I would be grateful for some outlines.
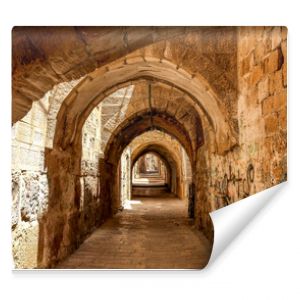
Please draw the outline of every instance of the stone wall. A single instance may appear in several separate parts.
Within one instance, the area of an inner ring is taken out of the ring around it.
[[[131,199],[131,150],[128,146],[123,152],[121,158],[120,165],[121,163],[121,181],[120,204],[122,207],[126,206],[126,202]]]
[[[239,144],[223,156],[217,155],[213,139],[213,133],[204,122],[204,146],[198,150],[197,167],[197,178],[206,188],[205,192],[199,185],[197,192],[197,222],[200,228],[208,228],[207,235],[212,238],[211,222],[207,213],[244,198],[287,180],[287,76],[286,72],[287,60],[287,28],[273,27],[259,27],[255,28],[241,27],[238,32],[238,82],[239,86],[238,103],[238,114]]]
[[[44,155],[46,139],[47,125],[47,113],[49,106],[49,93],[39,102],[34,103],[30,112],[20,121],[15,124],[12,128],[12,196],[13,200],[12,213],[12,224],[13,254],[16,269],[26,267],[32,268],[37,267],[38,245],[38,230],[39,232],[38,219],[47,211],[48,199],[48,181],[44,161]]]
[[[21,120],[14,124],[12,128],[12,195],[13,199],[12,210],[12,221],[13,255],[16,268],[33,268],[38,267],[38,251],[40,235],[39,221],[48,213],[48,196],[49,180],[45,163],[45,152],[52,149],[53,145],[57,115],[63,101],[70,91],[79,81],[76,80],[56,86],[50,91],[38,102],[34,102],[32,107],[28,114]],[[82,166],[80,178],[80,206],[81,216],[80,220],[82,237],[92,230],[90,222],[91,217],[94,213],[95,206],[99,206],[99,171],[98,164],[101,153],[101,106],[98,106],[92,111],[83,128],[83,147],[81,164]]]
[[[83,192],[81,196],[81,204],[80,209],[82,212],[83,208],[87,211],[82,214],[86,214],[85,218],[88,219],[90,218],[89,213],[94,210],[98,206],[100,201],[99,197],[100,189],[99,191],[100,182],[99,163],[99,159],[102,153],[101,150],[101,105],[95,107],[87,119],[83,127],[82,134],[82,146],[81,169],[81,189]],[[88,232],[91,229],[87,229]]]

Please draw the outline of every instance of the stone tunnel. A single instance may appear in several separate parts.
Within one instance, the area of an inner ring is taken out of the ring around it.
[[[287,30],[283,27],[15,27],[12,32],[12,217],[13,255],[15,268],[204,268],[209,259],[214,239],[213,227],[209,213],[286,180],[287,168],[286,156]]]

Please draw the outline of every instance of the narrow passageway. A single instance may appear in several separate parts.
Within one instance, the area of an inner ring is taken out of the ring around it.
[[[84,268],[157,268],[161,269],[176,268],[192,269],[197,268],[203,268],[207,262],[210,254],[210,247],[208,242],[204,236],[200,231],[193,228],[191,222],[187,217],[187,208],[185,202],[176,198],[170,194],[166,194],[157,198],[149,197],[140,198],[133,200],[127,202],[125,209],[108,220],[99,228],[81,245],[77,251],[56,267],[59,268]]]
[[[15,268],[200,268],[206,265],[214,240],[214,230],[210,213],[287,180],[287,126],[286,122],[287,64],[287,32],[285,27],[123,27],[44,27],[15,27],[12,31],[12,223],[12,251]]]

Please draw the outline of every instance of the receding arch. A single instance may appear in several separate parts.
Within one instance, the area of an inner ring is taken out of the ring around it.
[[[180,184],[183,180],[181,179],[182,175],[178,164],[180,160],[176,157],[175,157],[173,152],[168,149],[163,145],[156,142],[149,144],[150,143],[143,144],[132,152],[131,157],[132,161],[131,170],[132,175],[132,170],[134,165],[138,159],[147,153],[154,153],[159,156],[162,161],[164,161],[166,166],[170,167],[171,183],[170,188],[173,193],[182,198],[182,190]]]
[[[161,81],[177,88],[185,93],[189,96],[187,101],[192,101],[193,106],[203,111],[214,131],[216,136],[217,150],[222,153],[230,148],[237,142],[233,134],[226,116],[226,110],[223,104],[210,87],[204,78],[195,77],[168,61],[149,58],[144,58],[138,57],[137,59],[127,60],[124,62],[119,62],[115,65],[108,68],[101,68],[91,73],[75,87],[65,100],[63,105],[58,115],[58,129],[55,138],[55,144],[65,149],[70,144],[75,142],[85,120],[93,108],[97,105],[108,95],[122,86],[142,78],[155,81]]]
[[[110,70],[100,69],[96,71],[95,80],[89,76],[79,83],[63,102],[57,117],[57,123],[53,145],[53,149],[45,153],[45,160],[48,167],[49,189],[49,208],[48,213],[43,222],[45,232],[41,232],[41,236],[47,236],[46,242],[41,242],[41,248],[48,249],[56,249],[52,255],[56,258],[60,256],[58,247],[54,245],[55,241],[51,227],[54,221],[48,219],[48,215],[57,215],[57,224],[65,219],[77,220],[80,216],[79,205],[81,194],[81,185],[80,178],[81,174],[82,126],[94,107],[102,101],[106,96],[124,86],[131,84],[136,80],[145,79],[149,81],[163,82],[183,92],[185,103],[195,108],[199,118],[205,116],[210,123],[214,138],[222,147],[217,147],[217,151],[221,152],[231,147],[234,137],[228,138],[230,128],[226,120],[226,113],[222,114],[217,102],[210,92],[209,86],[197,86],[198,78],[194,78],[182,70],[166,63],[157,61],[149,62],[143,60],[143,62],[128,63]],[[167,133],[176,138],[185,150],[192,166],[192,173],[194,173],[197,151],[201,144],[196,147],[197,143],[193,145],[191,133],[173,116],[150,107],[146,110],[134,113],[114,130],[105,148],[104,157],[99,160],[100,192],[95,221],[95,227],[106,219],[119,209],[119,195],[115,188],[117,183],[118,163],[123,150],[133,138],[149,130],[157,129]],[[199,97],[206,97],[210,111],[216,106],[216,123],[211,118],[208,111],[203,112],[203,106],[198,102]],[[51,260],[46,252],[41,255],[44,264]],[[74,235],[70,244],[76,245],[81,238]],[[64,235],[67,240],[70,233],[65,230]],[[217,114],[222,115],[221,120],[217,118]],[[72,251],[72,247],[68,247],[66,251]],[[218,139],[217,134],[224,136]],[[224,130],[229,131],[224,135]],[[59,235],[59,230],[54,234]],[[141,63],[141,69],[139,69],[139,63]],[[93,88],[89,85],[93,83]]]
[[[151,150],[147,151],[138,156],[136,160],[132,161],[130,173],[130,184],[132,199],[135,195],[134,190],[135,187],[146,190],[146,192],[148,187],[152,188],[157,186],[164,188],[166,192],[176,194],[177,183],[176,179],[176,175],[177,171],[172,164],[170,166],[170,160],[156,151]],[[146,173],[140,173],[139,166],[140,159],[144,161],[150,157],[156,157],[157,166],[157,171],[150,174]],[[142,182],[138,181],[142,178]],[[136,174],[139,177],[135,177]]]
[[[119,157],[125,147],[136,137],[147,131],[156,129],[167,133],[177,139],[183,147],[188,155],[190,160],[194,162],[195,156],[194,157],[195,149],[193,149],[191,139],[189,134],[182,124],[177,121],[174,117],[165,113],[161,113],[156,111],[145,111],[141,112],[126,120],[121,124],[117,128],[110,138],[105,149],[104,155],[107,162],[113,164],[118,156]]]
[[[100,159],[100,172],[102,175],[101,186],[100,190],[107,192],[102,193],[101,200],[104,205],[104,215],[108,216],[117,211],[120,207],[120,200],[118,191],[116,191],[114,187],[118,185],[119,181],[118,172],[120,158],[124,150],[134,138],[145,132],[156,129],[167,133],[178,141],[185,150],[191,162],[193,162],[195,158],[195,152],[193,150],[189,134],[179,122],[171,116],[165,114],[149,112],[150,111],[143,113],[123,122],[117,129],[115,133],[111,137],[104,152],[104,158]],[[194,167],[193,163],[190,164]]]
[[[49,207],[48,212],[43,221],[43,231],[41,231],[40,247],[41,249],[41,264],[46,265],[52,260],[46,250],[53,249],[53,253],[49,254],[54,257],[60,257],[61,248],[56,245],[56,236],[62,238],[58,229],[53,233],[50,229],[61,224],[61,220],[68,219],[76,221],[80,218],[81,212],[79,209],[82,189],[81,182],[82,134],[81,126],[76,125],[72,142],[69,141],[67,135],[60,136],[62,132],[68,133],[70,123],[63,116],[67,117],[69,108],[73,106],[64,100],[58,115],[54,145],[53,149],[49,149],[45,154],[45,158],[48,169],[49,189]],[[118,165],[123,149],[137,136],[147,131],[157,129],[167,133],[175,138],[184,148],[193,170],[197,164],[195,164],[197,151],[196,144],[192,142],[191,132],[173,116],[155,109],[148,109],[144,111],[138,111],[125,120],[113,131],[104,151],[104,157],[99,159],[99,173],[101,177],[99,191],[100,191],[97,202],[97,207],[94,213],[97,215],[94,226],[98,226],[114,213],[118,211],[120,207],[120,195],[116,189],[118,182]],[[67,229],[64,232],[64,239],[69,239],[69,235],[73,236],[70,245],[65,251],[73,252],[72,247],[82,240],[83,237],[71,234]],[[79,122],[84,122],[87,116],[83,115]],[[50,219],[54,214],[57,220]],[[75,107],[77,102],[73,98]],[[94,107],[86,106],[90,110]]]

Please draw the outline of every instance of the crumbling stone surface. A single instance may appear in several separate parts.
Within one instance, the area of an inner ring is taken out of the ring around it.
[[[19,222],[15,228],[12,233],[13,246],[12,247],[12,252],[15,265],[15,268],[21,269],[26,268],[38,268],[37,259],[38,255],[39,235],[39,227],[37,221],[30,222],[32,223],[26,222]]]
[[[38,231],[38,220],[46,213],[48,206],[48,182],[47,175],[39,172],[20,171],[16,171],[12,173],[13,183],[13,196],[12,219],[13,253],[16,265],[16,267],[37,267],[36,261],[38,249]]]
[[[46,175],[34,174],[27,174],[21,178],[22,184],[24,185],[21,189],[22,193],[20,195],[20,210],[21,220],[30,222],[35,220],[45,212],[47,208],[48,184]]]
[[[131,151],[130,146],[123,151],[121,158],[120,165],[120,199],[120,208],[123,209],[126,204],[131,198],[131,183],[132,171],[131,173],[132,168],[131,166],[132,162],[131,155]]]

